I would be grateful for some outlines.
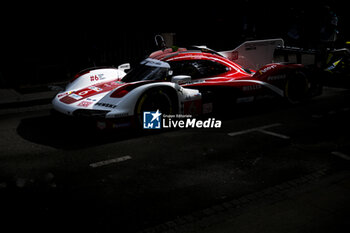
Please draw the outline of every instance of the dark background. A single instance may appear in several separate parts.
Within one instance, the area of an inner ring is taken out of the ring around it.
[[[215,118],[223,120],[223,127],[219,129],[176,130],[168,132],[143,132],[128,129],[124,131],[96,132],[82,122],[51,115],[51,105],[33,106],[36,102],[32,101],[11,105],[10,113],[5,108],[0,115],[0,204],[3,215],[0,223],[4,230],[38,232],[66,232],[68,228],[76,232],[133,232],[174,220],[182,216],[195,216],[219,204],[243,200],[232,206],[241,212],[247,208],[255,212],[254,201],[246,208],[246,195],[258,196],[270,189],[270,194],[261,199],[262,207],[276,199],[276,189],[286,182],[304,179],[315,172],[325,170],[330,174],[349,169],[347,161],[333,154],[350,154],[349,136],[350,98],[348,89],[325,87],[323,95],[299,105],[289,106],[284,103],[259,102],[235,108]],[[0,9],[0,88],[15,88],[18,92],[35,91],[50,84],[66,81],[80,70],[95,65],[117,65],[127,62],[134,63],[156,49],[153,38],[157,33],[175,32],[175,45],[182,46],[204,44],[216,50],[232,49],[246,39],[284,38],[287,45],[301,45],[306,48],[317,48],[319,23],[324,17],[319,13],[323,3],[305,3],[288,1],[270,2],[216,1],[195,3],[167,2],[146,2],[127,3],[118,1],[105,3],[100,1],[80,3],[46,2],[41,1],[36,6],[33,2],[5,4]],[[267,227],[269,233],[274,226],[280,229],[308,231],[307,223],[317,228],[313,232],[335,232],[347,223],[349,204],[345,183],[342,188],[333,183],[328,191],[326,186],[310,197],[310,186],[306,187],[309,199],[296,199],[296,206],[291,202],[294,196],[277,194],[278,198],[286,198],[288,210],[277,209],[278,214],[272,215],[260,209],[266,218],[256,218],[257,214],[250,215],[242,224],[256,223],[260,229],[267,218],[275,222]],[[329,3],[339,17],[340,45],[350,38],[346,27],[349,20],[347,3],[334,1]],[[290,25],[297,22],[304,30],[304,39],[296,43],[284,37]],[[91,168],[90,164],[131,155],[131,160],[98,169]],[[266,129],[272,133],[289,136],[288,140],[259,131],[249,132],[250,129],[275,124],[279,125]],[[245,17],[256,27],[256,33],[244,35],[243,24]],[[227,133],[250,132],[236,137],[230,137]],[[303,227],[285,226],[286,222],[292,224],[303,223]],[[292,185],[294,191],[298,197],[300,187]],[[209,215],[209,224],[213,223],[213,215]],[[214,214],[222,221],[223,214]],[[230,216],[236,216],[236,212],[227,212]],[[196,226],[201,225],[196,221],[189,224]],[[276,221],[277,215],[282,217],[282,221]]]
[[[220,51],[234,48],[243,41],[249,39],[261,39],[283,37],[288,45],[287,31],[290,25],[296,23],[303,26],[304,34],[303,41],[299,44],[288,44],[311,48],[317,47],[318,25],[322,18],[321,8],[327,3],[339,18],[338,30],[339,34],[338,48],[342,46],[345,40],[350,38],[346,28],[349,20],[347,7],[344,2],[326,1],[321,2],[283,1],[238,1],[184,2],[104,2],[81,3],[47,2],[38,4],[30,3],[15,3],[1,7],[1,17],[0,46],[1,52],[0,75],[0,88],[14,88],[18,89],[28,86],[39,85],[69,80],[77,72],[88,67],[106,65],[112,65],[117,66],[122,63],[138,61],[156,49],[154,41],[154,36],[160,33],[173,32],[176,46],[205,45],[211,48]],[[249,26],[255,25],[255,32],[246,34],[243,29],[244,22],[248,22]]]

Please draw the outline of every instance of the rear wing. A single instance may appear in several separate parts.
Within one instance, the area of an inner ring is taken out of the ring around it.
[[[245,68],[254,69],[252,70],[257,70],[266,64],[273,63],[274,52],[277,47],[283,47],[284,43],[283,39],[266,39],[268,40],[263,40],[247,41],[242,44],[233,50],[218,52],[222,55],[232,61],[240,65]]]

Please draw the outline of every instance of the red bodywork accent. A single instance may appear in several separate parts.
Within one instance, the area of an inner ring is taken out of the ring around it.
[[[152,53],[149,57],[155,59],[159,60],[163,60],[166,57],[171,56],[175,54],[178,54],[179,52],[183,52],[188,50],[185,48],[179,48],[175,51],[171,48],[166,48],[168,49],[156,51]]]
[[[216,87],[220,86],[225,87],[237,87],[242,88],[245,86],[249,86],[253,88],[246,88],[246,92],[255,91],[254,86],[261,85],[255,81],[260,81],[273,84],[272,85],[278,86],[281,82],[268,81],[268,77],[275,75],[284,74],[291,70],[303,68],[303,65],[297,64],[281,64],[277,63],[273,64],[269,64],[264,66],[256,72],[250,72],[245,69],[236,63],[218,54],[198,51],[189,51],[184,48],[178,48],[175,52],[172,48],[167,49],[154,52],[148,57],[167,62],[175,61],[198,60],[205,60],[214,61],[223,65],[229,69],[226,72],[210,77],[192,80],[192,83],[182,85],[190,88],[209,87],[211,86]],[[67,104],[71,104],[82,100],[97,94],[111,91],[116,89],[110,96],[114,98],[121,98],[128,94],[130,91],[139,86],[152,81],[143,81],[125,84],[116,79],[116,80],[91,86],[72,93],[61,98],[60,101]]]
[[[162,51],[158,51],[151,54],[150,58],[161,60],[166,62],[192,60],[208,60],[217,62],[229,68],[230,70],[215,76],[192,80],[192,83],[183,85],[185,87],[190,87],[194,88],[215,86],[230,87],[237,87],[241,88],[245,86],[256,86],[257,83],[253,81],[260,81],[273,84],[272,85],[280,86],[281,82],[268,81],[268,77],[275,75],[286,74],[292,70],[304,68],[304,66],[300,64],[286,64],[274,63],[265,65],[256,72],[253,70],[247,70],[236,63],[218,54],[198,51],[189,51],[185,49],[180,49],[176,51],[169,49]],[[238,57],[238,54],[234,55]],[[247,89],[249,90],[254,88]],[[243,81],[247,80],[247,82]]]
[[[194,83],[182,85],[188,87],[213,86],[242,86],[242,83],[237,83],[231,82],[235,80],[253,79],[253,73],[249,73],[244,70],[240,65],[231,61],[226,58],[216,54],[201,52],[194,51],[192,52],[188,51],[184,52],[171,52],[167,53],[164,51],[161,55],[150,57],[155,58],[167,62],[174,61],[197,60],[205,60],[214,61],[223,65],[229,68],[229,71],[223,73],[216,76],[193,80]]]
[[[199,52],[188,52],[184,53],[180,53],[171,55],[173,56],[168,56],[164,57],[163,61],[167,62],[172,61],[197,60],[204,60],[215,61],[229,68],[230,70],[217,76],[216,80],[212,80],[210,76],[201,80],[205,80],[205,82],[201,83],[202,85],[206,85],[206,82],[208,82],[212,84],[216,82],[220,83],[221,82],[225,82],[239,78],[251,78],[252,74],[247,73],[241,66],[227,59],[226,58],[215,54]],[[196,84],[196,86],[200,85],[200,84]]]
[[[147,83],[155,82],[151,80],[149,81],[144,81],[129,83],[126,84],[117,89],[112,93],[110,97],[115,98],[121,98],[125,96],[127,94],[134,89]]]
[[[272,64],[268,64],[260,68],[253,76],[253,78],[265,81],[269,76],[277,75],[276,74],[292,70],[299,69],[301,69],[305,66],[301,64],[288,64],[274,63]]]
[[[184,114],[189,114],[193,116],[197,116],[201,114],[202,112],[202,99],[200,99],[192,101],[184,102]]]
[[[90,86],[86,88],[76,91],[60,99],[60,101],[66,104],[71,104],[76,102],[87,98],[97,94],[108,92],[118,87],[125,85],[125,84],[117,82],[118,81],[111,81],[99,84]]]

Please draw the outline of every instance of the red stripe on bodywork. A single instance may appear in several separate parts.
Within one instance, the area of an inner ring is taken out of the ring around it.
[[[82,100],[95,95],[110,91],[125,84],[123,83],[119,83],[115,81],[111,81],[113,82],[108,82],[90,86],[86,88],[76,91],[60,99],[60,101],[66,104],[71,104]],[[72,97],[76,95],[76,98]]]
[[[62,102],[66,104],[71,104],[75,102],[76,100],[77,102],[77,100],[69,96],[66,96],[61,99],[59,100]]]

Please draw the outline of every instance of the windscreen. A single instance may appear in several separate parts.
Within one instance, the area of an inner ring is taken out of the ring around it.
[[[168,70],[170,69],[170,65],[168,63],[153,59],[149,58],[147,58],[147,59],[143,61],[129,72],[127,74],[122,80],[122,81],[127,83],[132,82],[150,80],[165,80],[168,74]]]

